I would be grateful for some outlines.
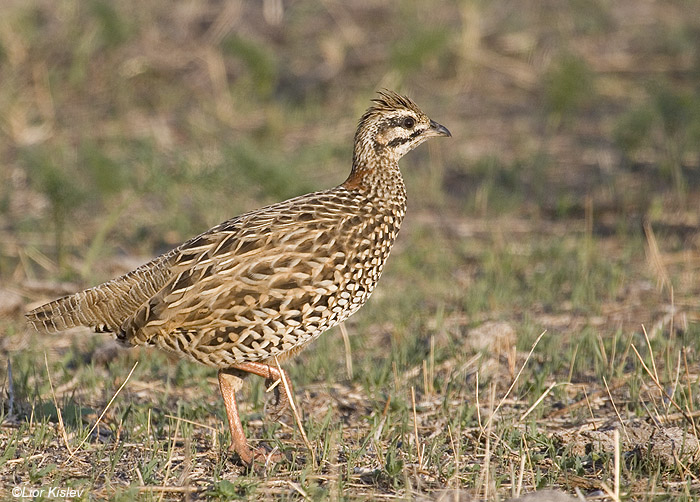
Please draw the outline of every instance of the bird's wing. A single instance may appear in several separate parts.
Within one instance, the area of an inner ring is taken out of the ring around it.
[[[362,224],[344,202],[320,192],[238,217],[214,228],[180,247],[173,262],[171,278],[163,288],[139,308],[122,326],[120,336],[132,344],[155,344],[167,349],[188,353],[200,360],[209,356],[204,352],[241,352],[241,360],[249,360],[256,354],[265,355],[268,346],[277,346],[286,351],[307,333],[327,329],[344,305],[339,289],[348,281],[344,276],[351,241],[362,233]]]

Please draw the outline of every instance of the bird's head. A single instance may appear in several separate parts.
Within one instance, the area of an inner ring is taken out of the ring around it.
[[[385,90],[379,92],[379,97],[372,100],[373,104],[364,114],[361,119],[355,137],[355,146],[353,164],[357,165],[370,160],[388,161],[395,163],[404,155],[431,137],[444,136],[450,137],[451,134],[447,128],[432,120],[419,109],[416,104],[408,98],[391,91]]]

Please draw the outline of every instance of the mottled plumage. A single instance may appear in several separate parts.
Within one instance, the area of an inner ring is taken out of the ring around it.
[[[126,345],[154,345],[218,369],[233,438],[233,447],[247,464],[255,457],[246,444],[235,407],[235,385],[225,379],[248,371],[268,378],[279,377],[277,370],[263,364],[295,353],[323,332],[345,320],[364,304],[376,286],[407,209],[405,188],[397,162],[406,153],[431,136],[450,136],[449,131],[424,115],[410,99],[385,90],[361,118],[355,137],[352,171],[344,183],[332,189],[311,193],[243,214],[217,226],[118,279],[44,305],[26,314],[30,322],[41,331],[54,332],[81,325],[112,333]]]

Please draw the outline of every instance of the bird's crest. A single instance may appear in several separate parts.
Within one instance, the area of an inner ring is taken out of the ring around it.
[[[418,116],[423,113],[413,101],[409,98],[387,89],[383,89],[378,92],[379,97],[372,99],[373,105],[365,112],[360,120],[360,125],[364,124],[373,116],[380,113],[394,111],[398,109],[406,109],[415,112]]]

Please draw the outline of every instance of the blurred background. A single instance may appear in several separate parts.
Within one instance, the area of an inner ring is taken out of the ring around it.
[[[544,330],[549,331],[538,347],[544,370],[529,376],[535,398],[550,374],[575,382],[594,382],[629,367],[616,364],[615,353],[633,357],[627,341],[638,340],[644,323],[651,338],[680,339],[695,370],[700,302],[700,2],[688,0],[501,0],[403,1],[355,0],[169,1],[161,0],[2,0],[0,7],[0,330],[0,350],[16,360],[15,372],[27,376],[46,349],[52,362],[89,359],[99,340],[89,334],[80,347],[58,338],[29,337],[21,315],[29,306],[112,278],[226,219],[262,205],[341,183],[349,173],[355,125],[377,90],[385,87],[409,95],[430,117],[449,128],[454,137],[431,141],[402,160],[410,207],[397,244],[372,301],[348,323],[355,365],[370,396],[386,391],[391,376],[404,375],[423,397],[440,388],[440,368],[456,367],[493,342],[493,333],[482,346],[468,348],[472,328],[488,321],[505,322],[521,352]],[[339,335],[323,337],[290,368],[298,386],[320,381],[336,382],[345,374],[346,354]],[[145,366],[138,371],[192,384],[190,364]],[[514,358],[481,379],[502,387],[512,380]],[[206,406],[222,408],[211,390]],[[439,368],[429,381],[427,359]],[[455,387],[471,397],[473,385]],[[641,414],[633,394],[627,404]],[[96,407],[110,397],[98,395]]]
[[[349,170],[354,126],[377,89],[390,88],[410,95],[432,118],[450,127],[455,139],[433,143],[402,161],[411,199],[408,226],[431,218],[439,227],[507,214],[540,222],[584,222],[588,206],[595,235],[641,233],[644,218],[679,231],[677,247],[698,246],[698,186],[700,174],[700,14],[696,1],[447,1],[434,4],[419,2],[265,0],[261,2],[224,1],[2,1],[0,29],[0,278],[16,287],[28,280],[51,277],[91,283],[113,275],[105,267],[115,258],[145,257],[161,252],[223,220],[259,205],[341,183]]]

